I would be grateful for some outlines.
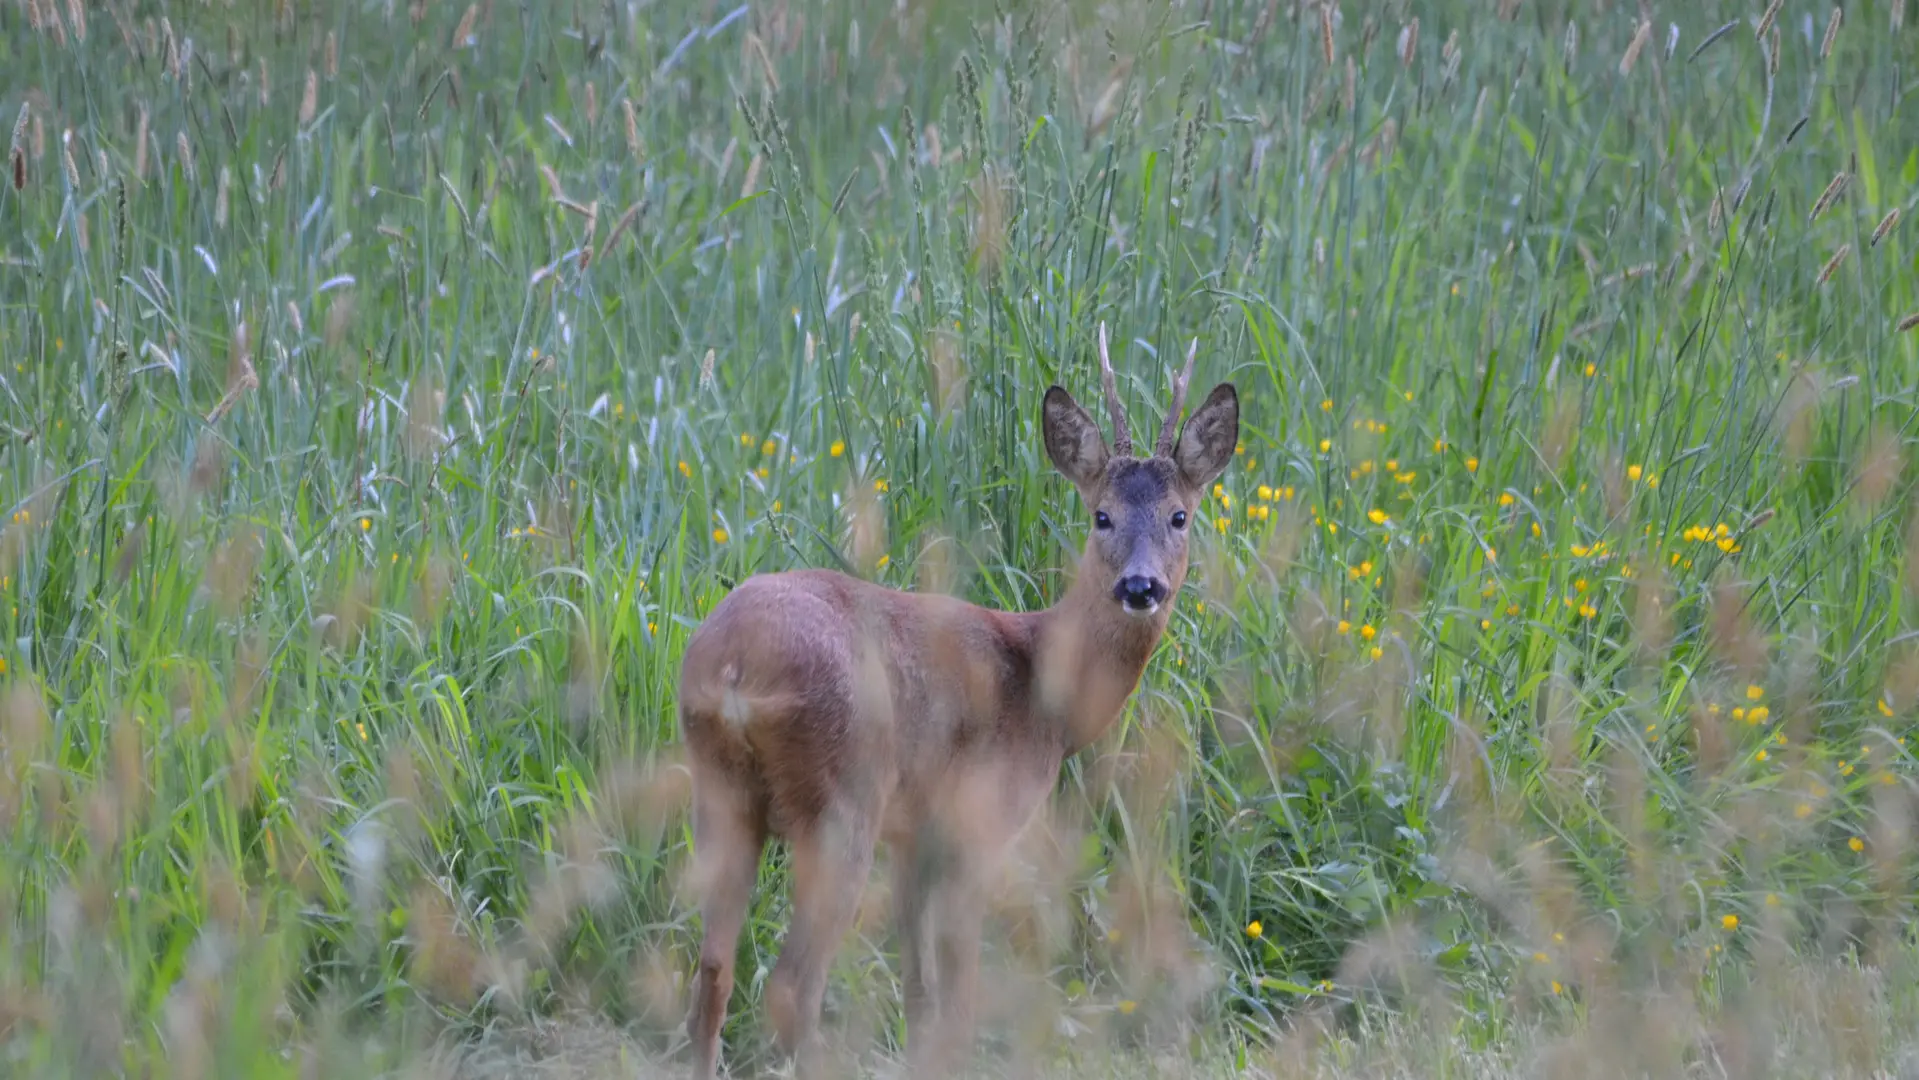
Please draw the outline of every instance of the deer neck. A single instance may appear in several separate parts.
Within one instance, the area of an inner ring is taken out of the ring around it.
[[[1117,719],[1163,634],[1170,612],[1172,597],[1151,617],[1128,616],[1082,561],[1082,571],[1059,603],[1036,616],[1034,665],[1038,711],[1047,723],[1058,726],[1066,754],[1071,754],[1099,739]]]

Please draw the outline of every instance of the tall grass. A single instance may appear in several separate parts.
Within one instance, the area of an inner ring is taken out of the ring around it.
[[[12,131],[0,208],[0,1053],[14,1075],[331,1075],[352,1068],[619,1070],[667,1058],[698,927],[679,889],[688,846],[674,745],[678,654],[702,614],[749,573],[812,564],[1020,609],[1058,597],[1087,523],[1038,446],[1038,399],[1049,382],[1093,392],[1093,327],[1108,322],[1126,404],[1150,424],[1192,336],[1202,371],[1242,389],[1244,452],[1206,507],[1194,581],[1120,731],[1067,768],[1053,811],[1000,904],[992,1058],[1043,1068],[1320,1069],[1336,1075],[1879,1071],[1912,1065],[1912,712],[1919,690],[1909,477],[1919,280],[1905,234],[1919,175],[1903,0],[1830,7],[1531,3],[948,5],[190,5],[20,0],[0,8],[0,116]],[[881,917],[850,943],[828,1003],[848,1053],[884,1063],[902,1038]],[[761,1064],[757,1003],[785,919],[774,852],[747,929],[729,1060]]]

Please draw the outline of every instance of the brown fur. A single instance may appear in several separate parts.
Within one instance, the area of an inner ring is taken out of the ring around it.
[[[705,932],[688,1020],[698,1077],[714,1075],[738,939],[765,840],[780,835],[793,848],[793,919],[765,995],[779,1046],[808,1070],[828,965],[854,919],[879,841],[890,847],[909,1033],[915,1057],[932,1064],[964,1053],[971,1038],[983,878],[1051,791],[1063,758],[1098,738],[1118,716],[1160,638],[1187,567],[1186,528],[1174,521],[1192,515],[1205,488],[1231,458],[1237,434],[1237,396],[1222,384],[1188,422],[1177,446],[1150,459],[1112,456],[1090,417],[1059,387],[1047,393],[1041,421],[1049,454],[1099,519],[1067,595],[1050,610],[1026,614],[987,610],[947,596],[903,593],[828,571],[809,570],[754,576],[721,601],[687,645],[681,681],[681,727],[693,776],[694,845]],[[1150,614],[1124,610],[1118,584],[1129,576],[1164,590]]]

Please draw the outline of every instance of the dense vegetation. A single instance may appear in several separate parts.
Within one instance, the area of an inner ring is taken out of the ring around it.
[[[1114,1051],[1205,1068],[1282,1063],[1367,1073],[1859,1072],[1912,1063],[1918,965],[1911,940],[1919,570],[1908,565],[1919,280],[1907,223],[1919,182],[1908,4],[1499,2],[987,4],[233,4],[17,0],[0,8],[0,115],[12,130],[0,214],[0,1057],[11,1075],[325,1075],[425,1061],[475,1074],[533,1056],[560,1072],[666,1060],[699,927],[679,888],[688,848],[673,713],[680,649],[704,612],[748,573],[810,564],[1024,610],[1059,596],[1088,524],[1038,443],[1039,395],[1055,380],[1094,402],[1101,321],[1141,438],[1194,336],[1201,384],[1230,377],[1243,392],[1243,453],[1206,506],[1193,579],[1121,729],[1066,769],[1053,813],[999,901],[988,1061],[1093,1067]],[[829,1027],[871,1064],[901,1038],[884,917],[864,921],[832,985]],[[728,1047],[741,1068],[761,1064],[757,996],[784,922],[776,851],[750,922]]]

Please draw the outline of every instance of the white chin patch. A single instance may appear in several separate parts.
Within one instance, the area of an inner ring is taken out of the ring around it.
[[[1159,608],[1158,602],[1153,602],[1144,607],[1138,608],[1122,603],[1121,606],[1125,613],[1131,616],[1143,618],[1153,616]]]

